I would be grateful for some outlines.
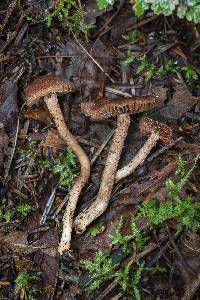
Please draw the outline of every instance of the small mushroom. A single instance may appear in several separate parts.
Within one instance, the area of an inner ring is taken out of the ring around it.
[[[165,124],[151,119],[147,117],[145,117],[141,119],[139,126],[140,132],[143,136],[148,137],[148,139],[144,145],[139,151],[135,157],[125,166],[121,169],[117,171],[115,181],[116,183],[122,179],[126,177],[135,171],[135,170],[146,158],[159,139],[167,146],[173,145],[174,143],[173,137],[172,134],[172,129],[168,126]]]
[[[99,191],[96,200],[84,211],[79,214],[76,218],[74,222],[74,226],[77,233],[83,233],[88,225],[103,213],[106,209],[109,203],[110,198],[115,180],[115,177],[119,160],[130,123],[130,114],[133,114],[144,111],[149,110],[157,106],[161,103],[161,99],[155,96],[143,96],[141,97],[136,97],[124,99],[118,99],[114,100],[102,99],[97,103],[91,102],[86,103],[82,103],[81,107],[82,111],[85,115],[89,116],[95,119],[106,118],[113,116],[117,116],[117,124],[116,129],[109,152],[107,158],[104,170],[102,175],[102,179]]]
[[[51,114],[56,126],[59,133],[62,138],[75,154],[79,160],[81,168],[80,175],[69,192],[69,198],[66,210],[64,214],[63,221],[63,230],[61,240],[58,249],[59,253],[61,254],[69,249],[70,245],[72,228],[73,217],[76,206],[79,196],[87,181],[90,175],[90,163],[88,158],[86,154],[74,137],[70,132],[66,124],[61,110],[59,105],[56,93],[66,93],[74,91],[74,86],[71,82],[67,81],[60,76],[52,75],[45,75],[39,77],[27,86],[25,89],[26,102],[28,106],[30,106],[41,98],[42,98],[46,104],[48,109]]]

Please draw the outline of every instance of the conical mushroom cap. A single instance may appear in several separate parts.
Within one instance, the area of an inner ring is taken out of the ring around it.
[[[60,76],[54,75],[42,75],[27,85],[25,89],[24,89],[26,100],[27,105],[30,106],[41,98],[50,94],[51,93],[65,93],[72,92],[76,89],[75,88],[72,82],[66,80]]]
[[[159,133],[160,140],[167,146],[174,144],[173,133],[172,129],[167,125],[167,124],[156,121],[148,117],[143,117],[140,121],[139,126],[140,132],[143,136],[148,137],[150,136],[152,132]]]

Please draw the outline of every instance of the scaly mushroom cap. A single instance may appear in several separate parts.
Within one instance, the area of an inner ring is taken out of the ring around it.
[[[39,100],[42,97],[46,96],[51,93],[62,93],[71,92],[75,90],[74,84],[66,80],[60,76],[54,75],[42,75],[36,79],[32,82],[28,84],[26,88],[25,89],[24,88],[27,105],[30,106],[35,102]]]
[[[174,144],[173,134],[172,130],[169,126],[164,123],[159,122],[147,117],[143,117],[140,122],[139,126],[140,132],[143,136],[149,137],[150,136],[152,132],[159,133],[160,140],[167,146]]]
[[[158,97],[153,95],[148,95],[150,96],[144,96],[136,97],[138,96],[128,98],[116,99],[103,98],[101,99],[97,102],[87,102],[81,103],[81,110],[85,115],[90,117],[93,119],[99,119],[108,118],[112,116],[116,116],[122,114],[133,114],[141,112],[147,111],[160,105],[162,102],[161,98]]]

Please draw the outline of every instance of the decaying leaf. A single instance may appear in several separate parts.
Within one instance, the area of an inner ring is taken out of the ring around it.
[[[187,88],[182,85],[178,85],[177,84],[176,89],[170,102],[166,104],[161,108],[160,107],[159,113],[155,115],[161,120],[168,120],[175,121],[179,119],[196,104],[199,99],[198,97],[194,97]],[[152,113],[151,116],[153,117],[156,113]]]
[[[47,151],[47,147],[51,147],[53,151],[54,152],[65,149],[66,145],[65,143],[60,136],[57,130],[53,129],[49,129],[48,132],[46,139],[40,143],[40,146],[43,147],[43,154],[48,156]]]
[[[28,107],[25,112],[24,115],[25,118],[32,119],[36,120],[45,124],[48,125],[51,123],[51,117],[49,112],[43,108],[41,107]]]
[[[181,266],[181,262],[178,260],[177,264],[178,264],[179,269],[184,280],[187,284],[194,278],[194,274],[199,270],[200,266],[200,235],[196,233],[189,231],[185,231],[181,237],[181,238],[178,245],[185,262],[189,268],[187,273]]]
[[[8,126],[10,130],[11,125],[15,120],[16,119],[12,117],[18,112],[17,100],[16,99],[17,90],[15,85],[12,81],[6,80],[7,81],[1,83],[0,86],[0,122],[3,123],[4,126]]]
[[[4,163],[5,160],[4,159],[8,146],[9,141],[9,137],[8,136],[5,132],[3,128],[1,129],[0,130],[0,171],[2,170]]]

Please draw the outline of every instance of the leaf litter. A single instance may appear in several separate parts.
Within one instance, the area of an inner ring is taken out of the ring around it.
[[[184,158],[187,169],[191,166],[195,156],[200,152],[198,135],[199,99],[198,86],[199,80],[190,83],[179,69],[160,78],[155,76],[149,81],[146,76],[153,64],[162,66],[171,58],[182,67],[190,63],[196,65],[198,71],[197,49],[190,51],[197,39],[194,32],[190,33],[191,44],[182,38],[186,28],[184,21],[177,26],[176,19],[147,16],[138,20],[128,5],[119,0],[120,4],[102,11],[98,9],[95,1],[85,1],[86,21],[96,25],[86,35],[70,34],[65,25],[54,20],[49,28],[43,23],[39,24],[29,17],[41,16],[51,11],[57,1],[34,3],[30,1],[25,8],[25,18],[13,1],[6,1],[0,8],[1,27],[0,50],[3,55],[13,59],[1,59],[0,132],[0,160],[1,178],[0,193],[1,197],[0,212],[1,270],[2,275],[0,293],[3,299],[27,299],[28,287],[17,290],[15,284],[16,278],[24,272],[40,271],[43,288],[38,293],[38,299],[113,299],[134,295],[122,289],[115,279],[111,278],[89,295],[85,294],[84,288],[90,283],[91,278],[80,266],[80,260],[94,260],[98,251],[110,255],[113,261],[119,264],[117,275],[125,276],[120,267],[129,265],[134,276],[141,256],[146,263],[139,284],[140,293],[145,300],[150,294],[153,298],[168,299],[198,299],[199,277],[199,231],[195,232],[184,228],[177,233],[175,220],[169,219],[151,230],[149,219],[143,216],[136,223],[138,229],[145,232],[145,248],[137,253],[136,234],[133,238],[133,219],[137,214],[140,205],[154,198],[161,204],[165,203],[168,196],[168,190],[164,183],[170,178],[174,182],[178,181],[177,168],[177,160],[180,153]],[[19,111],[25,99],[23,89],[30,81],[42,74],[53,74],[60,75],[74,83],[77,91],[69,97],[61,96],[63,101],[61,108],[72,133],[79,141],[90,159],[94,158],[91,177],[81,195],[76,211],[76,215],[82,212],[94,202],[99,189],[108,151],[111,144],[111,134],[116,128],[116,118],[97,121],[91,121],[80,112],[81,102],[96,101],[102,96],[117,98],[127,95],[139,96],[158,92],[159,87],[163,100],[162,105],[154,110],[131,118],[131,126],[124,144],[119,166],[125,165],[141,147],[145,141],[140,135],[138,125],[140,118],[145,115],[158,121],[165,122],[172,127],[176,145],[162,150],[163,145],[159,143],[152,149],[148,158],[129,176],[114,186],[107,211],[92,223],[83,235],[72,234],[71,251],[60,258],[57,251],[62,229],[62,218],[71,186],[59,186],[59,174],[54,174],[52,166],[58,161],[57,159],[66,149],[45,106],[37,105],[32,108],[23,108],[20,116],[16,149],[12,143],[16,133]],[[181,198],[191,193],[197,202],[199,194],[199,167],[198,163],[193,175],[181,191]],[[142,73],[138,72],[138,61],[131,58],[132,64],[124,64],[127,55],[143,55],[144,50],[151,61],[143,60]],[[125,45],[123,35],[131,33],[135,27],[138,31],[139,38],[134,41],[134,34]],[[5,181],[6,162],[14,149],[14,155],[8,175]],[[32,210],[26,215],[20,214],[18,206],[29,204]],[[116,229],[120,222],[123,217],[123,225],[116,238],[119,244],[112,244],[112,237],[116,235]],[[126,245],[124,236],[128,239],[127,252],[123,253],[120,238]],[[13,32],[13,36],[6,40],[8,32]],[[35,283],[30,283],[29,288],[35,289]],[[6,18],[3,22],[3,12],[6,12]]]

